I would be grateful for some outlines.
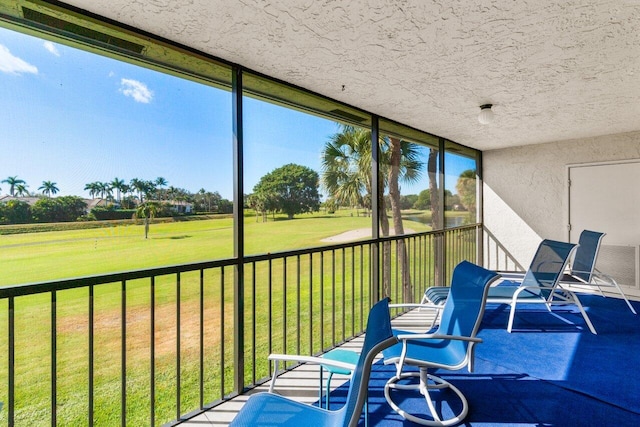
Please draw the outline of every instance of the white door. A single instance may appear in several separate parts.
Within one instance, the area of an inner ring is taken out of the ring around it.
[[[568,220],[569,224],[569,240],[577,243],[580,231],[587,229],[606,233],[598,258],[597,268],[613,276],[621,285],[640,291],[639,263],[640,243],[640,159],[633,161],[577,165],[568,166],[569,186]]]

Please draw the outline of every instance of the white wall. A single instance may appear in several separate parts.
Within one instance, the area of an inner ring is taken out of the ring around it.
[[[489,268],[500,269],[518,267],[527,268],[540,241],[545,238],[560,240],[567,240],[567,165],[574,164],[634,159],[640,159],[640,132],[620,134],[489,151],[483,152],[484,194],[484,222],[487,232],[485,236],[485,265]]]

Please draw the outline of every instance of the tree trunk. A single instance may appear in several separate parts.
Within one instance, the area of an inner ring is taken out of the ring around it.
[[[432,230],[442,230],[442,224],[441,203],[437,180],[438,174],[438,149],[431,148],[429,153],[427,169],[428,167],[429,186],[431,203],[432,219]],[[434,244],[434,281],[433,285],[440,286],[444,285],[442,271],[443,248],[442,241],[442,237],[436,236]]]
[[[383,297],[391,297],[391,243],[388,241],[383,242],[382,261],[382,273],[383,293]],[[384,181],[381,175],[378,177],[379,185],[379,219],[382,236],[389,236],[389,222],[386,211],[386,207],[384,195]]]
[[[398,236],[404,235],[404,231],[400,203],[400,190],[399,181],[401,153],[401,142],[399,139],[390,137],[391,147],[390,167],[388,180],[390,200],[395,235]],[[404,240],[397,240],[397,251],[398,263],[400,264],[403,296],[403,303],[413,302],[409,263]]]

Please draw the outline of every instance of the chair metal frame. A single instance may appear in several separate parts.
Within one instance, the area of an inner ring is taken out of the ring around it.
[[[396,364],[396,374],[387,381],[384,389],[385,397],[391,407],[403,418],[422,425],[433,426],[450,426],[461,422],[468,414],[468,403],[462,392],[451,383],[430,373],[431,369],[459,370],[466,366],[471,373],[473,369],[474,345],[483,341],[477,335],[484,311],[486,298],[490,284],[500,277],[496,273],[463,260],[455,269],[452,278],[451,293],[444,305],[440,318],[440,324],[435,332],[426,334],[407,333],[400,331],[394,331],[400,343],[383,351],[384,364]],[[431,419],[417,416],[404,411],[392,398],[392,390],[417,390],[424,396]],[[448,388],[454,392],[462,403],[462,410],[451,417],[445,418],[439,414],[431,398],[430,390]],[[405,384],[404,381],[415,377],[419,379],[418,383]],[[418,367],[419,371],[405,371],[405,366]]]
[[[374,359],[380,351],[398,342],[392,333],[388,299],[383,299],[372,307],[369,314],[362,351],[356,365],[334,361],[320,357],[288,355],[272,355],[274,360],[288,360],[296,361],[353,370],[345,405],[340,409],[333,411],[296,401],[273,392],[274,383],[273,379],[270,388],[270,392],[262,392],[251,396],[231,423],[229,427],[244,427],[277,426],[298,427],[303,425],[314,426],[345,426],[353,427],[357,426],[368,391],[368,381]],[[278,372],[276,364],[275,377]]]
[[[560,281],[571,257],[578,245],[576,244],[545,239],[540,243],[529,268],[526,272],[508,272],[498,271],[503,280],[490,288],[486,303],[508,304],[510,309],[507,331],[512,333],[517,303],[544,303],[551,312],[553,305],[576,305],[591,333],[598,334],[578,297],[573,291],[560,285]],[[442,304],[446,301],[448,293],[448,287],[431,287],[426,290],[423,300],[433,298]],[[550,252],[555,254],[557,259],[549,260],[545,254]]]
[[[580,312],[591,333],[598,334],[577,295],[571,290],[561,287],[559,283],[562,276],[572,255],[577,248],[577,244],[544,239],[540,244],[529,269],[521,279],[518,273],[498,272],[505,280],[499,283],[489,291],[487,303],[500,303],[510,305],[509,319],[507,328],[508,332],[512,332],[517,303],[543,303],[551,313],[553,305],[575,305]],[[549,260],[547,256],[550,251],[558,258]]]
[[[579,246],[570,267],[569,271],[560,278],[560,285],[564,287],[574,287],[581,290],[596,288],[602,297],[606,297],[602,288],[615,288],[634,315],[638,314],[617,282],[611,275],[601,272],[595,267],[602,240],[606,233],[587,230],[583,230],[580,235],[578,242]]]

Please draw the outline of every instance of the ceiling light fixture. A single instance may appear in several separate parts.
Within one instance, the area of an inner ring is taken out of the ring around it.
[[[494,118],[494,114],[492,110],[492,104],[485,104],[480,106],[480,112],[478,117],[478,121],[482,124],[484,125],[488,124],[492,122]]]

